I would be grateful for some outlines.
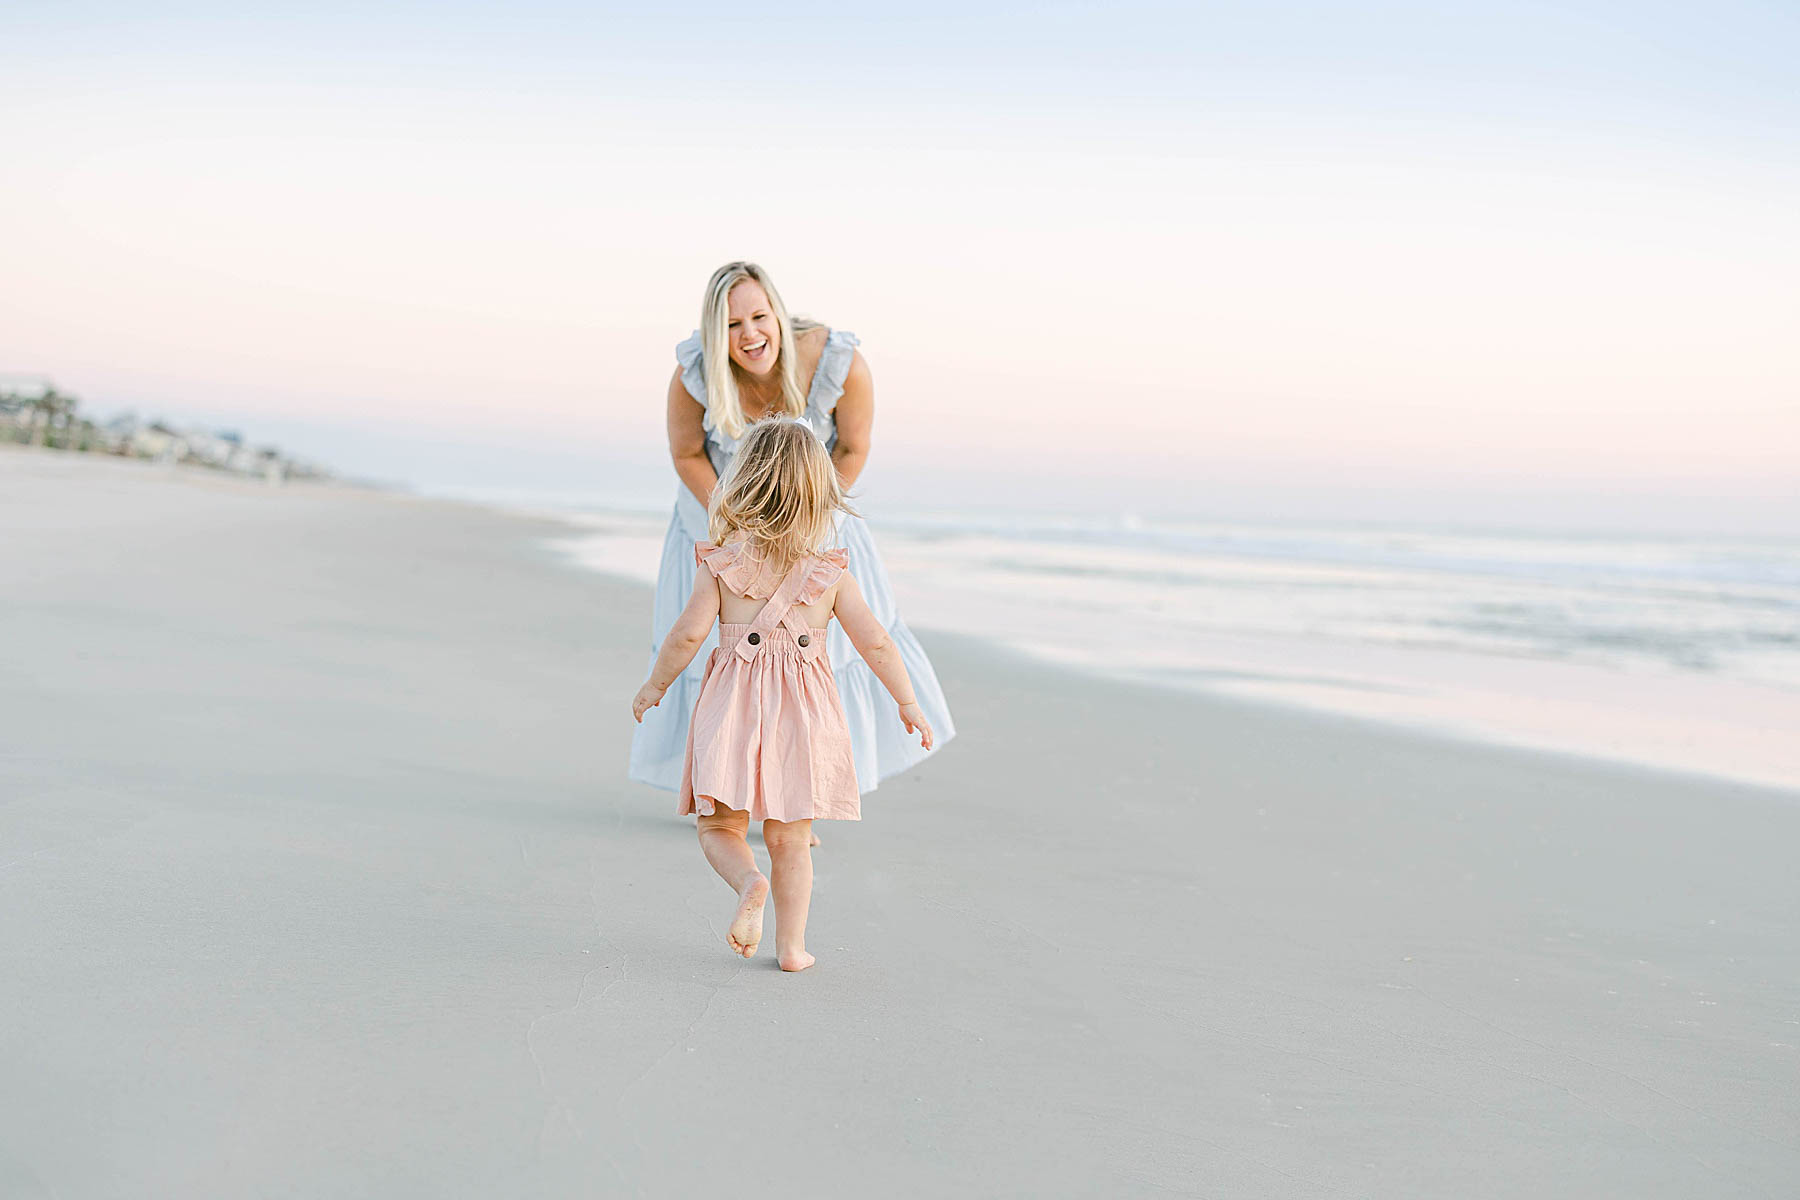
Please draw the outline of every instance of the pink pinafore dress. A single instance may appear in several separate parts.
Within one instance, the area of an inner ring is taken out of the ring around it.
[[[860,819],[860,798],[846,717],[826,648],[826,628],[811,628],[793,606],[814,603],[847,570],[847,550],[830,550],[800,560],[777,585],[741,542],[732,540],[724,546],[695,542],[695,558],[731,593],[768,599],[752,623],[720,623],[719,644],[707,660],[688,733],[678,812],[712,814],[716,805],[748,812],[753,820]]]

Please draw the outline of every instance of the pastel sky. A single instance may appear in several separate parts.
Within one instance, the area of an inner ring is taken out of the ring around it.
[[[738,5],[306,5],[12,3],[1,10],[0,373],[47,375],[101,414],[122,409],[232,425],[356,472],[432,485],[550,488],[665,503],[674,483],[662,452],[664,385],[713,267],[743,256],[768,266],[794,309],[859,334],[878,389],[872,495],[895,506],[1129,510],[1243,518],[1433,519],[1800,534],[1800,87],[1800,7],[1739,2]]]

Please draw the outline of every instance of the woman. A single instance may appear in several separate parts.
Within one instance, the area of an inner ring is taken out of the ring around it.
[[[706,509],[715,485],[751,421],[779,412],[806,422],[822,440],[846,489],[857,480],[868,457],[873,418],[873,383],[854,334],[790,317],[767,273],[753,263],[733,262],[714,272],[705,292],[700,329],[676,347],[678,363],[667,390],[670,453],[681,483],[663,551],[653,613],[652,656],[687,602],[696,569],[692,544],[708,537]],[[827,649],[846,712],[859,791],[874,791],[880,781],[914,765],[930,753],[908,737],[882,686],[837,623],[831,624]],[[897,645],[939,748],[955,734],[951,717],[931,664],[895,609],[891,588],[867,525],[860,517],[843,515],[838,523],[838,541],[870,607]],[[704,666],[718,635],[714,632],[657,708],[649,710],[633,735],[630,777],[672,791],[680,785],[687,732]]]

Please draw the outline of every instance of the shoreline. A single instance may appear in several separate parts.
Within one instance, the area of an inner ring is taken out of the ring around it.
[[[741,1168],[768,1156],[766,1123],[713,1121],[706,1155],[692,1153],[695,1117],[740,1094],[808,1130],[807,1186],[864,1195],[1109,1194],[1425,1197],[1785,1195],[1800,1178],[1800,956],[1791,939],[1800,808],[1776,791],[1362,728],[1355,722],[1079,675],[976,639],[921,632],[957,716],[960,737],[868,798],[862,823],[827,825],[817,852],[809,945],[819,965],[793,976],[724,948],[732,897],[707,869],[669,795],[626,782],[630,698],[646,663],[648,592],[558,560],[553,523],[387,493],[208,484],[129,471],[47,476],[3,464],[0,502],[31,515],[0,560],[18,631],[0,685],[0,1008],[0,1192],[21,1197],[140,1195],[424,1196],[792,1193],[791,1177]]]
[[[1170,675],[1106,667],[1093,659],[1056,653],[1053,647],[1024,640],[986,639],[971,631],[908,618],[908,624],[922,632],[996,650],[1017,660],[1064,671],[1078,678],[1137,686],[1151,691],[1203,697],[1224,705],[1240,705],[1270,714],[1334,719],[1377,736],[1411,737],[1452,746],[1505,751],[1541,757],[1547,762],[1654,777],[1665,775],[1699,785],[1722,783],[1768,792],[1791,801],[1800,801],[1800,781],[1761,770],[1736,771],[1697,766],[1689,762],[1607,753],[1577,744],[1532,739],[1493,725],[1458,727],[1451,719],[1436,717],[1397,718],[1275,691],[1257,694],[1254,687],[1270,682],[1270,676],[1249,674],[1241,685],[1183,681]],[[288,480],[276,487],[197,464],[86,454],[77,457],[198,485],[259,491],[289,489],[365,495],[412,504],[441,506],[576,531],[590,530],[590,522],[622,515],[570,512],[431,493],[336,476]],[[650,588],[653,578],[582,559],[576,539],[559,532],[541,532],[532,540],[560,564],[629,587]],[[0,445],[0,451],[58,459],[68,451],[11,444]],[[632,514],[665,522],[665,513]],[[1237,675],[1226,669],[1197,674]]]
[[[908,588],[900,570],[895,583],[909,627],[990,641],[1088,677],[1130,682],[1285,712],[1328,714],[1366,723],[1376,729],[1747,785],[1800,795],[1800,750],[1775,735],[1783,715],[1758,708],[1784,702],[1800,724],[1800,697],[1721,679],[1608,668],[1521,656],[1495,656],[1445,648],[1404,652],[1320,641],[1308,652],[1301,641],[1220,632],[1193,636],[1178,664],[1152,668],[1143,660],[1133,632],[1105,619],[1073,640],[1054,627],[1025,628],[1024,621],[972,617],[969,604],[917,604],[930,593]],[[461,501],[494,511],[559,522],[572,532],[549,540],[552,548],[582,569],[641,586],[653,582],[666,514],[597,514]],[[607,538],[594,530],[608,523],[634,522],[630,538]],[[938,620],[953,610],[963,615],[960,625]],[[648,539],[637,526],[647,521],[659,527]],[[637,571],[623,566],[626,559],[643,564]]]
[[[1376,736],[1393,735],[1464,747],[1540,756],[1544,761],[1653,777],[1665,775],[1699,785],[1722,783],[1766,792],[1800,802],[1800,779],[1783,770],[1700,765],[1690,758],[1607,752],[1579,742],[1536,738],[1493,724],[1480,724],[1435,714],[1395,716],[1360,710],[1349,704],[1305,697],[1300,689],[1267,686],[1284,681],[1270,675],[1224,669],[1188,671],[1188,675],[1238,677],[1227,682],[1181,679],[1177,674],[1106,667],[1094,658],[1058,652],[1055,646],[1023,639],[1001,639],[908,617],[909,626],[934,636],[992,648],[1015,659],[1064,671],[1078,678],[1137,686],[1151,691],[1203,697],[1224,705],[1240,705],[1270,714],[1335,719]],[[412,504],[433,505],[550,526],[557,530],[591,531],[591,522],[628,514],[666,522],[665,513],[594,514],[443,495],[375,482],[326,476],[285,481],[276,487],[200,465],[80,453],[82,459],[199,485],[272,492],[284,489],[367,495]],[[541,531],[532,540],[559,564],[629,587],[649,588],[655,580],[611,565],[581,559],[580,540],[563,532]],[[56,459],[70,453],[58,449],[0,443],[0,452]]]

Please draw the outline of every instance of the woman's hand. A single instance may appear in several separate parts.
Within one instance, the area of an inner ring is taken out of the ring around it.
[[[647,680],[634,697],[632,706],[635,721],[641,724],[645,712],[650,708],[658,706],[667,689],[657,687]]]
[[[920,707],[916,702],[899,705],[899,715],[908,733],[919,732],[922,737],[922,748],[929,751],[933,746],[933,733]]]

